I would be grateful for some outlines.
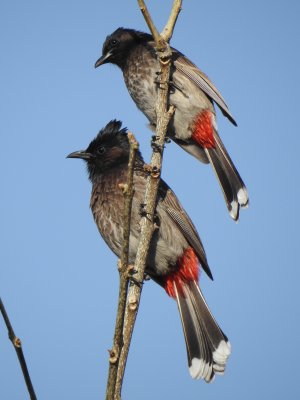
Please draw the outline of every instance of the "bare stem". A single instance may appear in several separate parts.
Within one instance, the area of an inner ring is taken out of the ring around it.
[[[34,390],[28,370],[25,358],[23,353],[21,340],[15,335],[14,331],[7,313],[1,298],[0,299],[0,309],[8,331],[8,335],[13,345],[18,357],[21,368],[27,388],[31,400],[36,400],[37,398],[35,394]]]
[[[119,358],[123,343],[123,330],[128,284],[128,259],[129,245],[130,227],[132,203],[134,193],[133,180],[135,157],[139,146],[134,136],[131,132],[128,132],[128,138],[130,145],[130,150],[128,166],[128,172],[127,183],[120,185],[120,189],[123,191],[124,199],[123,230],[123,235],[121,259],[119,261],[119,272],[120,276],[119,289],[119,297],[113,344],[113,348],[109,352],[109,369],[106,393],[106,399],[108,400],[113,399],[119,363]]]
[[[171,12],[169,19],[162,32],[161,35],[166,42],[169,42],[172,36],[177,19],[182,7],[182,0],[174,0]]]
[[[145,266],[152,236],[155,229],[154,216],[156,205],[157,193],[159,185],[162,166],[162,162],[168,124],[175,110],[173,106],[168,107],[168,99],[169,89],[168,84],[170,76],[171,60],[172,53],[170,47],[161,35],[157,36],[157,30],[152,21],[151,17],[143,0],[138,0],[139,5],[150,30],[153,35],[157,52],[157,56],[160,63],[160,79],[156,107],[157,120],[156,129],[156,134],[153,140],[153,151],[150,164],[148,168],[149,176],[147,181],[144,201],[145,207],[145,216],[141,218],[141,236],[137,251],[135,263],[135,280],[130,282],[127,298],[127,302],[123,333],[123,346],[121,351],[115,391],[114,400],[120,400],[122,386],[128,354],[135,322],[140,302],[141,293],[145,270]],[[181,8],[181,2],[174,0],[172,11],[171,15],[167,24],[167,37],[171,37],[179,13]]]
[[[151,16],[144,1],[142,0],[138,0],[138,3],[141,11],[148,26],[155,41],[156,42],[158,43],[160,39],[160,35],[152,20]]]

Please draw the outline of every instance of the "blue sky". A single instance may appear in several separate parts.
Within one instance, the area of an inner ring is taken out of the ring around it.
[[[163,176],[179,197],[198,229],[206,250],[215,281],[211,283],[203,273],[200,279],[207,302],[232,344],[232,354],[224,377],[219,377],[210,385],[191,379],[188,373],[184,341],[176,306],[161,289],[151,282],[145,284],[124,383],[124,399],[212,399],[295,398],[298,392],[299,284],[299,137],[297,118],[299,103],[299,1],[229,1],[223,2],[184,1],[171,44],[187,55],[212,79],[225,98],[239,126],[235,128],[218,112],[218,123],[221,136],[248,187],[251,207],[241,213],[240,223],[235,224],[228,216],[221,192],[210,168],[201,165],[172,144],[168,145],[165,154]],[[97,131],[111,119],[118,118],[137,135],[145,158],[149,159],[149,133],[145,117],[138,111],[128,95],[120,72],[116,67],[107,65],[95,70],[93,66],[100,53],[104,37],[120,26],[147,30],[136,1],[28,1],[3,2],[0,13],[1,67],[1,150],[0,164],[2,193],[0,203],[1,271],[0,292],[16,332],[22,339],[27,362],[39,399],[98,399],[104,397],[107,373],[107,349],[111,346],[114,327],[118,285],[117,260],[100,238],[89,209],[90,186],[83,163],[64,159],[68,153],[86,147]],[[16,356],[0,318],[0,399],[23,400],[27,395]],[[147,1],[154,20],[161,29],[168,17],[171,1]]]

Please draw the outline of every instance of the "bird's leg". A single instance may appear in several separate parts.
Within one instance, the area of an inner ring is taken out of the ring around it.
[[[135,278],[134,275],[135,273],[136,275],[137,271],[134,267],[134,265],[128,265],[127,272],[129,281],[136,285],[140,287],[143,285],[144,281],[147,281],[151,279],[149,275],[146,273],[144,273],[144,277],[143,281],[141,281]]]
[[[149,213],[147,213],[146,209],[146,205],[145,203],[141,203],[140,205],[140,209],[139,214],[141,217],[145,217],[150,221],[153,222],[154,226],[154,230],[156,230],[158,229],[160,225],[160,221],[158,216],[157,213],[154,213],[152,221],[151,220],[149,217]]]
[[[162,150],[161,146],[158,144],[157,143],[157,139],[158,141],[159,137],[155,135],[154,134],[151,138],[151,146],[154,152],[159,152],[159,154]]]
[[[134,267],[134,265],[130,264],[127,269],[127,275],[130,282],[131,283],[135,284],[139,287],[141,287],[143,283],[143,281],[140,281],[133,276],[133,275],[137,273],[137,271]]]
[[[152,220],[149,217],[149,213],[147,213],[146,209],[146,205],[145,203],[141,203],[140,206],[139,214],[141,217],[145,217],[150,221]]]
[[[159,136],[155,135],[152,135],[151,140],[151,146],[154,152],[161,152],[162,150],[162,146],[161,146],[158,144],[157,143],[158,138],[159,140]],[[165,143],[167,143],[167,144],[171,142],[170,138],[167,135],[165,138]],[[165,149],[165,145],[163,146]]]

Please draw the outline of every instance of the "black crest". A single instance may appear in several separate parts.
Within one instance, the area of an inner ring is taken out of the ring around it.
[[[127,127],[122,128],[122,122],[117,120],[111,120],[105,127],[101,129],[96,137],[92,141],[87,148],[87,152],[97,155],[97,149],[101,146],[111,147],[116,146],[120,146],[129,151],[129,145],[127,135]]]
[[[127,168],[129,157],[130,147],[127,134],[127,128],[122,128],[122,122],[117,120],[112,120],[103,128],[100,131],[90,144],[86,150],[90,157],[87,161],[87,165],[89,176],[92,181],[100,175],[113,169],[122,168]],[[136,167],[138,168],[144,164],[143,159],[139,151],[138,152],[136,158]]]

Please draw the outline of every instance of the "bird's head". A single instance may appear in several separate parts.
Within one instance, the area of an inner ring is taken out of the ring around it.
[[[112,120],[102,129],[89,145],[86,150],[77,151],[68,155],[67,158],[75,158],[82,159],[86,162],[90,180],[93,181],[100,175],[115,168],[127,168],[129,157],[130,147],[127,135],[127,128],[121,128],[122,121]],[[138,163],[143,162],[141,154],[138,151],[136,161]]]
[[[152,39],[151,35],[131,29],[119,28],[108,36],[103,44],[102,55],[95,63],[95,68],[96,68],[106,63],[112,63],[117,65],[122,68],[126,59],[132,48],[133,48],[138,44],[144,41],[148,41]]]

